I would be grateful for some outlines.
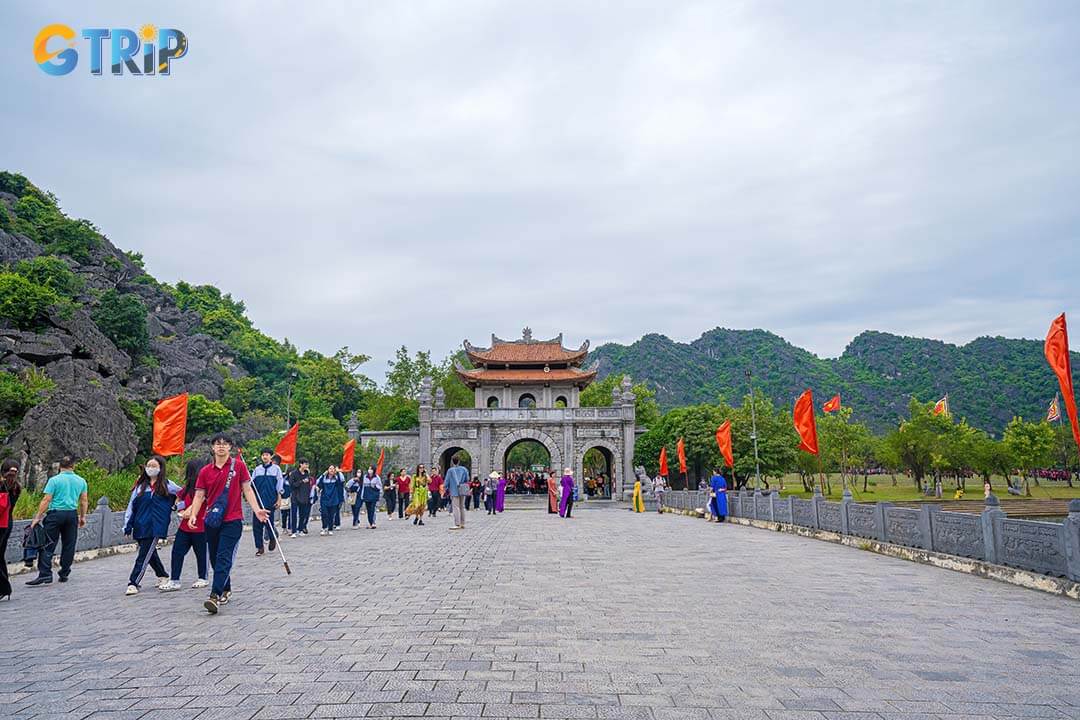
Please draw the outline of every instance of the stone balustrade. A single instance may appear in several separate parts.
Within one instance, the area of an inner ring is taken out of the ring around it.
[[[742,491],[728,493],[728,512],[733,517],[799,526],[1008,566],[1080,582],[1080,498],[1070,501],[1068,517],[1061,523],[1033,521],[1009,518],[1002,509],[997,497],[991,495],[980,515],[942,511],[939,506],[928,503],[918,509],[897,507],[887,502],[865,504],[855,503],[848,492],[840,502],[828,501],[819,495],[808,499]],[[679,511],[705,508],[708,496],[703,492],[669,491],[664,496],[665,506]]]

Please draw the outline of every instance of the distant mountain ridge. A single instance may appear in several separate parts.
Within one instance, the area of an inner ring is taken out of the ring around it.
[[[854,408],[854,419],[863,421],[876,432],[885,432],[906,415],[908,399],[935,400],[948,393],[952,415],[998,436],[1014,414],[1033,420],[1043,417],[1058,385],[1043,356],[1043,342],[983,336],[961,346],[931,339],[915,338],[868,330],[855,337],[838,359],[821,358],[768,331],[714,328],[690,343],[679,343],[659,334],[648,334],[628,346],[610,342],[591,351],[589,359],[599,361],[600,377],[623,372],[655,389],[661,408],[715,401],[720,396],[737,405],[748,391],[745,370],[753,370],[754,384],[777,404],[788,408],[803,390],[812,388],[817,405],[840,392],[844,405]],[[1073,368],[1080,367],[1080,354],[1073,352]]]

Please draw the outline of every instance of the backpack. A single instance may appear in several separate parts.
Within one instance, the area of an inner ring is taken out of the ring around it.
[[[205,527],[213,529],[221,528],[228,503],[230,486],[235,473],[235,459],[232,459],[224,488],[205,515],[204,522]]]
[[[10,504],[10,494],[5,491],[0,493],[0,529],[5,529],[9,527]]]

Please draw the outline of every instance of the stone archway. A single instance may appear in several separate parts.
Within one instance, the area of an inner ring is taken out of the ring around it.
[[[500,439],[494,449],[490,458],[491,468],[506,472],[502,466],[505,456],[510,447],[519,441],[528,440],[534,440],[543,445],[548,450],[552,469],[559,469],[563,467],[563,451],[556,441],[549,435],[541,431],[529,429],[520,429],[509,433]]]
[[[607,451],[610,455],[610,471],[613,481],[611,490],[613,499],[620,497],[626,480],[621,476],[622,462],[622,455],[617,444],[606,439],[588,439],[581,442],[581,446],[575,457],[575,479],[580,487],[584,481],[584,459],[586,454],[590,449],[599,448]]]
[[[428,468],[439,465],[444,475],[447,467],[442,467],[442,459],[444,454],[448,451],[454,449],[462,449],[468,452],[472,460],[472,466],[471,471],[474,475],[480,473],[480,450],[479,445],[475,441],[459,440],[452,440],[441,443],[432,453],[432,457]]]

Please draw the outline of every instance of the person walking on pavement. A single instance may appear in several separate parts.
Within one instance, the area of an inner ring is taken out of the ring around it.
[[[181,589],[180,579],[186,554],[190,548],[194,553],[197,567],[197,578],[191,587],[197,589],[209,586],[208,579],[207,547],[205,532],[205,505],[199,515],[189,521],[182,520],[177,529],[171,554],[170,573],[170,582],[160,588],[164,593]],[[185,486],[176,494],[177,508],[180,512],[193,502],[195,495],[198,475],[206,460],[190,460],[185,467]]]
[[[281,495],[284,491],[284,479],[280,467],[272,462],[273,454],[272,450],[265,448],[261,451],[261,464],[254,469],[251,480],[259,502],[264,509],[268,510],[268,522],[262,522],[252,519],[252,529],[256,551],[256,557],[264,554],[264,539],[269,541],[269,551],[273,552],[277,547],[273,527],[275,510],[279,507]]]
[[[376,529],[375,518],[378,501],[382,486],[382,481],[375,473],[375,468],[369,466],[363,480],[360,492],[362,502],[366,512],[369,529]]]
[[[5,553],[12,530],[14,519],[14,509],[22,490],[21,485],[18,480],[19,465],[14,459],[6,459],[0,466],[0,554]],[[0,557],[0,599],[10,600],[12,590],[8,573],[7,563]]]
[[[157,549],[157,542],[168,537],[173,505],[181,488],[165,478],[165,458],[154,454],[146,461],[131,493],[125,516],[124,535],[133,537],[138,544],[138,552],[129,579],[126,595],[131,596],[139,593],[141,582],[148,566],[152,567],[158,579],[157,589],[164,590],[170,583],[170,576],[160,559]]]
[[[301,458],[297,467],[289,473],[288,484],[290,495],[290,524],[292,529],[291,537],[308,534],[308,525],[311,507],[311,479],[309,469],[309,463]]]
[[[451,460],[451,466],[445,475],[445,490],[450,499],[454,525],[451,529],[458,530],[465,529],[465,499],[469,492],[469,471],[460,465],[459,458],[455,455]]]
[[[403,519],[405,510],[411,505],[411,479],[406,473],[405,469],[402,468],[397,478],[397,513],[398,519]]]
[[[38,551],[38,576],[25,584],[32,587],[52,583],[52,561],[57,545],[61,544],[60,568],[58,576],[61,583],[67,582],[70,575],[77,541],[78,529],[85,526],[88,507],[88,487],[85,479],[74,472],[74,460],[69,456],[64,456],[59,463],[59,473],[47,481],[39,507],[32,520],[31,527],[42,524],[46,535],[46,545]]]

